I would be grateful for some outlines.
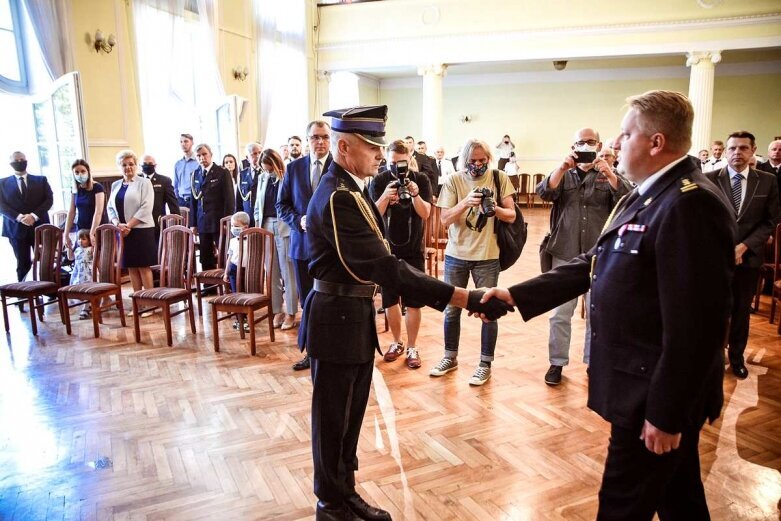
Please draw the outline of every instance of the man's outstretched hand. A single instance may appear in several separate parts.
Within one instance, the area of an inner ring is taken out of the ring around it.
[[[491,288],[487,290],[481,289],[470,292],[470,301],[473,293],[483,293],[479,304],[485,304],[491,301],[498,300],[504,303],[507,307],[508,311],[513,311],[516,304],[508,290],[503,288]],[[484,320],[494,320],[481,311],[477,310],[473,310],[468,307],[467,308],[470,312],[470,316],[476,316]]]
[[[469,294],[466,308],[470,313],[470,315],[474,314],[479,316],[485,320],[496,320],[501,317],[514,310],[513,306],[494,296],[487,296],[485,290],[478,289],[470,291]]]

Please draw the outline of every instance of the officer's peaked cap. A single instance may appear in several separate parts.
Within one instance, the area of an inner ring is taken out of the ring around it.
[[[329,111],[322,115],[332,118],[331,127],[334,131],[354,134],[361,138],[369,143],[379,146],[387,146],[385,139],[385,123],[387,119],[387,105],[382,105],[378,106],[362,106]]]

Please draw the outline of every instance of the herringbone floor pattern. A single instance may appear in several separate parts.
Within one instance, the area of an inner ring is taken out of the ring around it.
[[[296,331],[277,333],[277,342],[269,343],[265,325],[258,325],[258,356],[252,358],[227,321],[220,327],[222,353],[213,354],[208,316],[198,321],[198,335],[190,335],[184,316],[175,317],[174,348],[167,348],[160,315],[142,321],[142,344],[133,343],[132,327],[121,329],[116,314],[109,314],[97,340],[92,337],[90,323],[79,321],[72,337],[66,336],[56,313],[48,316],[37,339],[30,335],[28,319],[11,310],[11,331],[0,353],[0,519],[169,520],[312,519],[314,510],[309,414],[311,386],[308,372],[294,373],[289,366],[300,357],[294,346]],[[427,371],[442,355],[442,315],[426,309],[419,344],[424,363],[419,371],[408,370],[400,360],[390,365],[377,359],[373,390],[359,447],[359,489],[366,499],[389,510],[395,519],[446,520],[593,520],[609,426],[585,407],[587,382],[582,357],[583,320],[574,317],[572,360],[561,386],[549,389],[541,380],[547,368],[547,320],[544,316],[524,324],[517,314],[501,321],[493,378],[480,389],[466,385],[479,356],[479,323],[463,316],[460,369],[436,380]],[[748,356],[750,376],[745,382],[725,377],[726,404],[722,419],[704,430],[701,443],[704,482],[714,520],[778,520],[781,489],[781,339],[767,323],[769,302],[765,300],[754,318]],[[530,241],[519,264],[501,276],[503,286],[538,273],[536,247],[547,225],[547,210],[526,210],[530,226]],[[12,259],[3,240],[4,272],[12,273]],[[380,339],[385,346],[392,340],[386,332]]]

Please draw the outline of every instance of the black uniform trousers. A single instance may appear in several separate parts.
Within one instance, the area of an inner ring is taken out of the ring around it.
[[[599,510],[597,516],[597,521],[650,521],[658,511],[660,521],[701,521],[710,519],[700,473],[698,445],[701,426],[688,428],[683,431],[679,448],[663,455],[658,455],[648,450],[640,439],[638,429],[629,429],[613,424],[602,483],[599,493]]]
[[[17,263],[16,273],[18,282],[23,281],[30,270],[32,265],[32,254],[34,243],[35,232],[33,227],[29,227],[25,226],[25,232],[21,237],[9,238],[10,243],[16,257]]]
[[[372,360],[361,364],[340,364],[311,358],[311,375],[313,384],[312,403],[312,449],[314,465],[314,492],[319,499],[327,502],[340,503],[355,492],[355,482],[354,473],[358,469],[357,448],[361,427],[369,396],[374,365]]]
[[[309,260],[295,259],[295,275],[299,298],[302,309],[307,297],[313,288],[314,281],[308,270]]]
[[[209,270],[217,268],[214,250],[216,242],[215,239],[218,238],[218,234],[210,232],[199,232],[199,236],[200,244],[199,248],[202,270]]]
[[[752,303],[757,288],[759,273],[759,268],[744,267],[739,265],[735,269],[732,283],[733,297],[730,328],[728,339],[728,355],[731,363],[740,364],[744,363],[744,352],[747,344]]]

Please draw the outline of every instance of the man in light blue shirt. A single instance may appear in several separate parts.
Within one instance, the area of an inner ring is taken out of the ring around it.
[[[199,164],[192,150],[193,144],[193,138],[191,134],[184,133],[180,135],[180,143],[184,156],[175,163],[174,172],[174,190],[180,206],[184,206],[189,207],[191,196],[191,185],[192,173],[199,168]]]

